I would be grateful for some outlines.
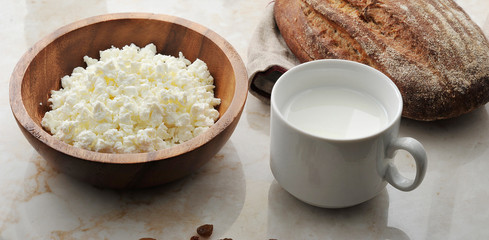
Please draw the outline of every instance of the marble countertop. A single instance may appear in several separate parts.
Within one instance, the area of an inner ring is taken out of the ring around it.
[[[214,224],[214,232],[210,239],[230,238],[235,239],[445,239],[489,239],[489,105],[456,119],[427,123],[403,119],[399,135],[418,138],[428,151],[429,163],[425,181],[413,192],[401,192],[389,186],[376,198],[354,207],[334,210],[313,207],[299,201],[283,190],[274,179],[269,168],[269,107],[250,95],[238,126],[231,138],[222,149],[209,163],[188,177],[160,187],[145,190],[117,191],[96,188],[55,171],[43,160],[24,138],[16,124],[9,107],[8,86],[10,77],[15,65],[25,51],[41,38],[59,27],[79,19],[106,13],[135,11],[171,14],[195,21],[212,29],[225,38],[235,47],[245,62],[251,35],[270,0],[213,0],[209,1],[187,0],[88,0],[82,1],[28,0],[22,1],[6,0],[0,9],[0,98],[0,137],[0,239],[138,239],[146,237],[157,239],[190,239],[198,226],[207,223]],[[489,0],[458,0],[458,2],[485,31],[489,34]],[[396,160],[405,174],[413,174],[414,167],[408,155],[401,151]]]

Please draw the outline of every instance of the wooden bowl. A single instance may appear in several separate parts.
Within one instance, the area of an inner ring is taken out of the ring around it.
[[[58,170],[97,186],[112,188],[141,188],[163,184],[188,175],[210,160],[228,140],[237,125],[245,103],[248,89],[246,69],[239,55],[227,41],[212,31],[200,25],[181,18],[166,15],[143,13],[122,13],[104,15],[90,18],[73,23],[59,29],[37,43],[25,53],[16,66],[10,80],[9,94],[11,109],[20,128],[27,139],[45,160]],[[43,129],[40,123],[45,113],[50,110],[48,100],[51,90],[56,90],[60,88],[62,76],[70,74],[76,66],[86,66],[83,62],[83,57],[87,55],[93,58],[99,58],[99,51],[115,46],[119,48],[132,43],[142,47],[153,42],[161,54],[177,56],[180,51],[190,62],[198,58],[205,62],[215,80],[215,95],[222,100],[218,110],[221,115],[214,125],[204,133],[186,142],[170,148],[153,152],[129,154],[118,154],[100,153],[74,147],[59,140]]]

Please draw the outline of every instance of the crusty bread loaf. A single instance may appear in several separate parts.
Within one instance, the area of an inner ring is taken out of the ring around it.
[[[275,20],[288,46],[301,62],[318,59],[331,58],[347,59],[367,64],[381,71],[390,77],[398,87],[403,95],[404,104],[403,117],[428,121],[455,117],[473,110],[489,102],[489,43],[481,30],[457,4],[451,0],[276,0],[274,10]]]

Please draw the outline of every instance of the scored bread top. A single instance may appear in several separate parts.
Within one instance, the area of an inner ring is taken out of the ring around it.
[[[372,66],[390,77],[400,90],[404,100],[403,116],[412,119],[428,121],[455,117],[473,110],[489,102],[489,43],[481,30],[457,4],[451,0],[280,0],[276,0],[274,10],[275,19],[284,39],[291,50],[301,62],[327,58],[336,58],[356,61]]]

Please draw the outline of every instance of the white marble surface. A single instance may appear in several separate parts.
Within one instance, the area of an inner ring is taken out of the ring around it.
[[[8,101],[8,84],[13,68],[24,52],[39,39],[59,27],[79,19],[105,13],[134,11],[162,13],[180,16],[209,27],[228,40],[237,50],[245,61],[249,41],[254,28],[270,0],[217,0],[206,1],[192,0],[122,0],[89,0],[81,1],[27,0],[23,1],[3,0],[0,9],[0,122],[0,228],[0,239],[139,239],[145,237],[160,239],[190,239],[197,226],[206,223],[214,223],[214,233],[210,239],[232,238],[239,239],[489,239],[489,109],[488,105],[460,118],[427,124],[403,119],[400,135],[415,137],[423,143],[428,151],[429,165],[425,180],[418,189],[407,193],[398,191],[389,186],[375,199],[352,208],[333,210],[311,207],[293,198],[276,183],[269,169],[269,107],[250,95],[240,122],[231,139],[213,160],[191,176],[161,187],[137,191],[118,191],[98,189],[54,171],[35,151],[23,137],[12,116]],[[474,21],[489,32],[489,0],[457,0],[459,4],[471,15]],[[397,161],[406,175],[414,173],[413,165],[406,153],[400,152]]]

